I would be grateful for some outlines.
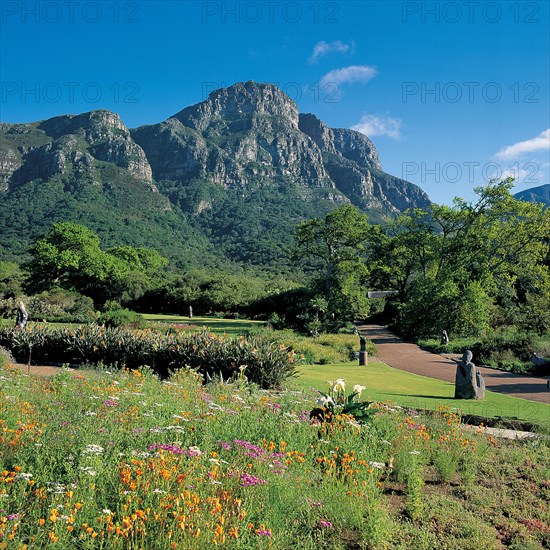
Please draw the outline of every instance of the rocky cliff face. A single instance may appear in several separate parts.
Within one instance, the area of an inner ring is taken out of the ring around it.
[[[279,181],[299,186],[334,187],[324,168],[321,151],[298,127],[299,116],[296,104],[276,87],[248,82],[213,92],[205,102],[184,109],[163,123],[131,130],[134,139],[144,150],[151,164],[155,179],[172,179],[184,183],[192,179],[201,179],[220,185],[226,188],[265,185]]]
[[[47,180],[56,175],[63,175],[72,172],[79,174],[87,173],[93,180],[94,160],[110,163],[127,170],[134,178],[148,182],[152,187],[152,170],[142,149],[131,138],[130,133],[117,114],[104,110],[76,115],[63,115],[38,123],[25,125],[19,124],[13,125],[3,124],[0,128],[1,141],[0,154],[0,179],[3,190],[7,190],[11,184],[20,185],[38,178]]]
[[[264,186],[292,185],[304,188],[304,197],[311,188],[327,189],[326,198],[340,200],[342,194],[359,207],[367,209],[375,207],[388,211],[397,211],[412,206],[425,206],[430,203],[428,198],[418,187],[383,172],[374,144],[361,133],[346,129],[331,129],[312,114],[299,114],[295,102],[273,85],[247,82],[212,92],[207,100],[184,109],[162,123],[131,130],[132,138],[144,149],[156,180],[172,180],[184,185],[197,180],[213,183],[227,189],[234,188],[253,189]]]
[[[83,140],[89,147],[89,153],[94,159],[112,163],[127,170],[136,178],[148,181],[152,181],[152,170],[142,149],[132,140],[128,129],[117,114],[105,110],[101,110],[77,115],[66,115],[47,120],[37,127],[56,140],[67,135],[72,135]]]
[[[182,186],[198,181],[213,184],[225,189],[251,190],[263,187],[295,186],[303,189],[303,196],[307,201],[308,189],[326,189],[326,199],[335,201],[348,200],[364,209],[377,208],[390,212],[429,204],[428,198],[417,186],[383,172],[374,144],[364,134],[351,130],[330,128],[312,114],[299,114],[296,103],[275,86],[250,81],[212,92],[207,100],[184,109],[161,123],[128,130],[116,113],[101,110],[75,115],[64,115],[34,124],[0,125],[0,189],[5,191],[12,185],[19,185],[38,178],[46,180],[58,174],[74,173],[95,182],[96,161],[110,163],[125,170],[137,179],[149,183],[152,190],[156,190],[153,181],[171,180]]]

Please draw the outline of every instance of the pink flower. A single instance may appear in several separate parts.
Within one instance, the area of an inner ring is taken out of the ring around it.
[[[318,522],[318,527],[325,528],[329,528],[333,527],[333,523],[325,519],[321,518]]]

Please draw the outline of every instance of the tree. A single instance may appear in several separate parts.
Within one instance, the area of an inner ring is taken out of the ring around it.
[[[399,293],[400,311],[399,323],[402,330],[412,336],[424,336],[437,334],[444,329],[466,335],[476,334],[503,317],[503,310],[513,312],[529,299],[531,303],[546,303],[550,277],[547,263],[550,228],[550,211],[543,211],[542,206],[516,200],[510,193],[512,180],[491,182],[483,187],[476,188],[479,198],[475,204],[456,198],[452,206],[431,205],[426,211],[418,210],[403,215],[385,231],[373,234],[373,248],[378,255],[372,271],[374,284],[391,282]]]
[[[39,239],[30,248],[32,259],[27,266],[29,274],[29,289],[33,292],[47,290],[57,287],[76,291],[91,297],[98,303],[102,303],[109,299],[135,299],[148,288],[149,278],[168,262],[156,252],[127,246],[116,247],[106,251],[101,249],[99,236],[86,227],[72,222],[61,222],[53,225],[47,235]]]
[[[330,213],[323,219],[316,218],[297,224],[295,231],[295,246],[294,259],[300,259],[311,257],[317,260],[321,269],[324,289],[324,296],[328,303],[328,311],[338,317],[337,324],[350,320],[357,315],[362,315],[368,313],[368,302],[363,285],[368,273],[365,261],[365,242],[369,234],[370,228],[367,216],[351,205],[345,205]]]

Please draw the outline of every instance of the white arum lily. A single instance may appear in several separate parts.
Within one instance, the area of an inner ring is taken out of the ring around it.
[[[317,400],[317,404],[321,407],[327,407],[331,403],[334,407],[334,402],[332,398],[333,397],[321,395]]]
[[[357,397],[360,397],[362,393],[366,388],[367,387],[357,384],[353,386],[353,393],[357,393]]]
[[[340,392],[344,392],[345,390],[345,379],[339,379],[334,382],[332,389],[331,387],[331,391]]]

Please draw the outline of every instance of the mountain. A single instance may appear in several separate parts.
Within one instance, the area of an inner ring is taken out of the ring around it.
[[[544,185],[522,191],[514,195],[515,198],[528,202],[538,203],[542,203],[546,209],[550,204],[550,184],[546,184]]]
[[[33,124],[0,124],[0,185],[3,191],[0,195],[0,232],[2,236],[0,251],[3,257],[18,259],[25,257],[29,241],[46,232],[55,221],[71,220],[86,225],[99,232],[105,245],[127,244],[154,247],[175,258],[186,258],[189,265],[206,256],[213,247],[202,233],[192,228],[180,214],[175,211],[168,198],[159,193],[152,179],[151,169],[143,151],[131,138],[129,131],[115,113],[101,110],[79,115],[64,115]]]
[[[102,109],[78,115],[64,115],[32,124],[0,124],[0,230],[4,237],[0,249],[4,256],[23,255],[30,240],[45,232],[54,221],[69,219],[83,223],[98,232],[106,244],[149,245],[184,264],[220,265],[227,261],[284,269],[294,225],[301,220],[324,215],[341,204],[350,202],[367,212],[375,222],[411,207],[426,207],[430,201],[419,187],[383,172],[374,144],[364,135],[353,130],[330,128],[312,114],[299,114],[296,103],[275,86],[250,81],[214,91],[204,102],[187,107],[160,123],[128,130],[117,114]]]

